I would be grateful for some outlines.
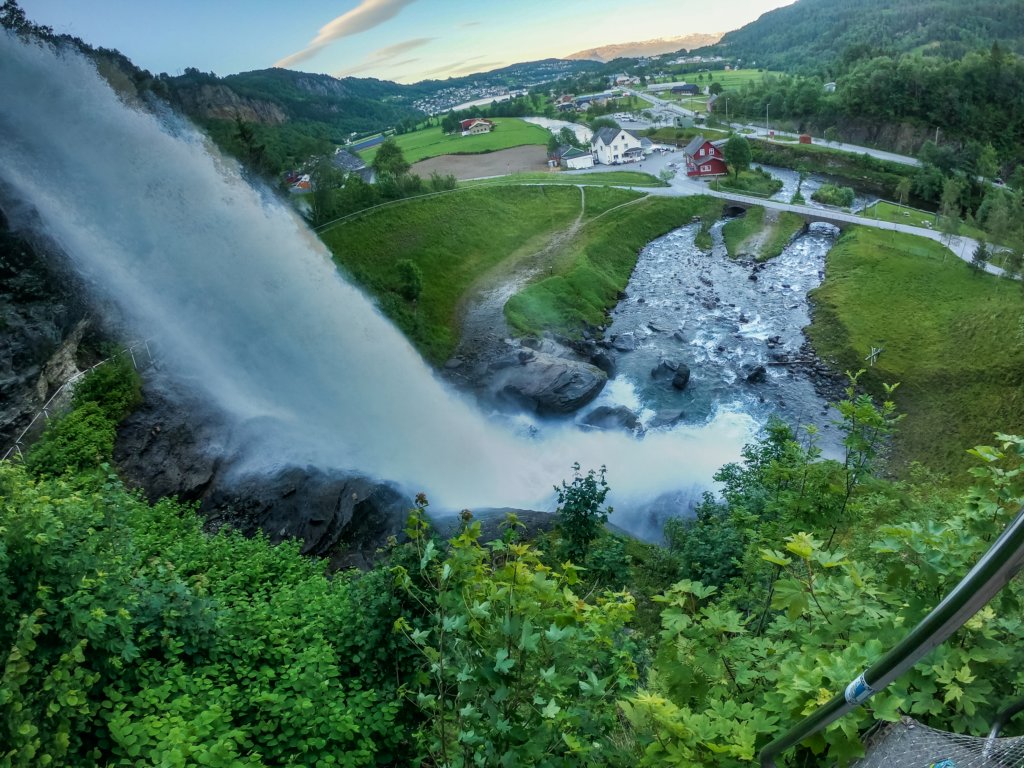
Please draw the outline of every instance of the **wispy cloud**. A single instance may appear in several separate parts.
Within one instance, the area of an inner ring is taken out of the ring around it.
[[[454,68],[464,67],[472,62],[477,61],[484,58],[483,54],[473,57],[450,63],[422,73],[422,77],[429,77],[433,75],[450,72]]]
[[[468,21],[457,24],[457,28],[468,28],[482,25],[480,21]]]
[[[405,53],[428,44],[436,38],[430,37],[424,37],[403,41],[374,51],[369,54],[359,63],[352,67],[336,72],[334,76],[345,77],[372,69],[393,68],[417,61],[418,59],[409,59],[393,64],[392,60]]]
[[[336,18],[321,28],[315,38],[303,49],[276,62],[277,67],[289,67],[309,58],[322,48],[337,40],[367,31],[393,18],[405,7],[411,4],[416,0],[363,0],[357,7]]]
[[[484,62],[477,64],[471,64],[447,71],[448,76],[455,77],[486,71],[504,66],[508,62],[500,61],[493,61],[489,62]]]

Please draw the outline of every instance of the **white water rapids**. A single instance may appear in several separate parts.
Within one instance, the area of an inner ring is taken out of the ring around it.
[[[641,441],[619,433],[582,432],[571,425],[540,424],[539,434],[520,435],[493,423],[466,400],[439,382],[408,343],[359,291],[340,277],[326,249],[289,207],[245,182],[234,162],[223,159],[200,133],[179,118],[126,106],[84,57],[25,43],[6,33],[0,35],[0,180],[15,227],[39,226],[64,252],[101,301],[115,302],[139,337],[154,337],[164,367],[244,427],[245,443],[227,447],[249,470],[294,464],[357,470],[428,494],[435,507],[517,506],[553,510],[552,486],[570,475],[574,460],[586,468],[607,465],[619,525],[639,532],[646,524],[626,513],[669,491],[693,492],[710,487],[713,471],[736,457],[757,426],[745,413],[719,412],[705,425],[650,432]]]

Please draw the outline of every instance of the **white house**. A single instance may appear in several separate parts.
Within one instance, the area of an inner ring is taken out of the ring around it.
[[[642,161],[644,154],[639,137],[628,130],[605,127],[595,132],[591,142],[592,152],[597,163],[609,165]]]
[[[593,155],[589,152],[573,147],[559,147],[559,153],[560,164],[569,170],[583,169],[593,167],[594,163]]]

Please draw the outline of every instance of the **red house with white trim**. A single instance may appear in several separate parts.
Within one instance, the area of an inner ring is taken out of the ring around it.
[[[727,175],[728,171],[719,143],[714,143],[706,139],[701,135],[697,135],[683,150],[686,163],[686,172],[688,177],[715,177]]]

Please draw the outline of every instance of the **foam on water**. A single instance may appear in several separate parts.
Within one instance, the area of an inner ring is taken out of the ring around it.
[[[164,367],[236,421],[239,438],[228,449],[250,470],[296,463],[357,470],[428,493],[437,507],[526,506],[551,509],[551,486],[568,476],[574,460],[585,468],[605,465],[617,501],[626,509],[672,490],[708,486],[714,469],[735,458],[757,425],[743,413],[723,410],[706,424],[654,433],[639,441],[625,434],[582,432],[573,426],[496,424],[437,379],[408,343],[358,290],[340,277],[324,247],[291,208],[255,188],[196,131],[178,118],[126,106],[83,57],[25,43],[7,33],[0,35],[0,183],[14,226],[38,226],[61,248],[101,301],[115,302],[136,335],[153,338]]]

